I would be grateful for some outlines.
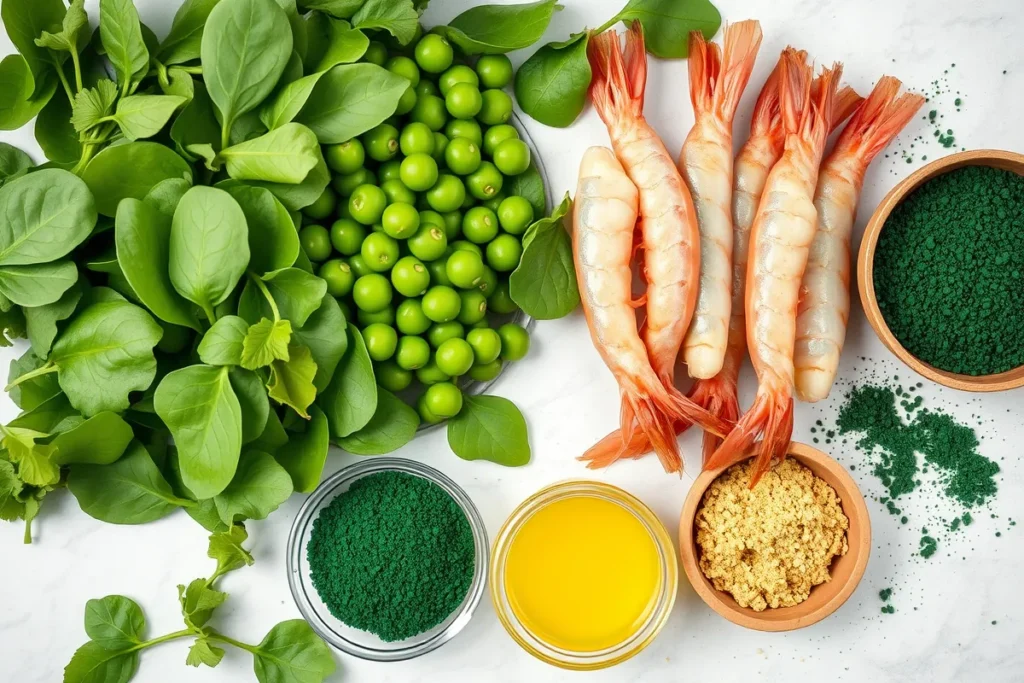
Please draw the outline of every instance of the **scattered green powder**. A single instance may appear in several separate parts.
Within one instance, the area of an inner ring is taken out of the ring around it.
[[[973,519],[972,515],[967,511],[962,517],[964,526],[968,526],[973,523]]]
[[[931,558],[935,553],[937,549],[937,541],[933,537],[925,535],[921,537],[920,542],[919,554],[926,559]]]
[[[471,527],[456,501],[437,485],[422,478],[400,472],[381,472],[356,480],[346,492],[336,497],[320,514],[314,523],[307,551],[313,585],[333,615],[349,626],[372,632],[385,641],[398,641],[423,633],[444,621],[462,602],[469,589],[475,566],[475,548]]]
[[[881,607],[881,612],[887,614],[892,614],[896,611],[893,605],[883,605],[885,606]]]
[[[884,589],[879,592],[879,598],[884,602],[888,602],[894,590],[890,587]]]
[[[977,376],[1002,372],[1024,364],[1024,298],[1019,294],[1024,288],[1024,178],[1006,170],[971,165],[946,173],[923,184],[892,211],[881,233],[874,261],[874,282],[879,306],[889,328],[910,353],[941,370]]]

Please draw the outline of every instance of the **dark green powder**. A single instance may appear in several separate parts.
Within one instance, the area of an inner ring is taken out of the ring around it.
[[[315,520],[307,551],[313,585],[333,615],[349,626],[372,632],[386,642],[401,640],[423,633],[441,623],[461,604],[469,589],[475,567],[475,548],[471,527],[457,503],[440,487],[422,478],[399,472],[382,472],[356,480],[347,491],[334,499]]]
[[[894,209],[881,232],[874,262],[874,282],[879,306],[891,331],[912,354],[937,368],[962,374],[981,375],[1002,372],[1024,364],[1024,255],[1024,178],[1011,172],[987,167],[970,166],[954,170],[925,183]]]

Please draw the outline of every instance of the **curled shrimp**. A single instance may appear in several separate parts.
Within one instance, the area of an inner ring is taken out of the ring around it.
[[[679,472],[682,465],[672,425],[673,421],[689,413],[684,407],[685,398],[664,386],[652,367],[637,328],[635,313],[631,303],[633,233],[638,214],[638,191],[611,150],[601,147],[592,147],[583,155],[573,210],[573,250],[582,303],[594,345],[619,384],[622,404],[620,416],[621,433],[631,436],[637,426],[654,447],[666,471]]]
[[[706,43],[700,31],[691,32],[689,56],[690,93],[695,113],[695,122],[682,147],[679,166],[693,197],[700,234],[700,284],[696,308],[683,344],[683,356],[691,378],[712,378],[722,369],[729,332],[732,282],[733,230],[731,209],[733,178],[733,119],[752,70],[762,38],[760,23],[749,20],[730,25],[725,30],[723,52],[716,43]]]
[[[745,297],[747,344],[760,385],[753,405],[706,463],[706,468],[715,469],[741,459],[757,437],[764,434],[754,466],[751,483],[755,484],[770,466],[773,457],[784,458],[793,429],[794,350],[798,295],[817,221],[813,198],[826,139],[830,130],[837,87],[843,69],[838,64],[824,72],[812,98],[812,69],[795,49],[787,48],[780,64],[779,99],[786,136],[783,154],[768,175],[750,236]]]
[[[860,192],[866,170],[873,159],[906,125],[924,102],[924,97],[907,93],[899,95],[901,81],[885,75],[855,113],[820,170],[814,201],[818,216],[817,231],[811,246],[807,268],[804,274],[797,319],[795,353],[795,384],[798,397],[805,401],[817,401],[827,397],[835,379],[845,338],[850,307],[850,242]]]

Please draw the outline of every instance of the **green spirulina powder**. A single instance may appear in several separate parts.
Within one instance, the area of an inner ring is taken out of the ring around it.
[[[436,484],[420,477],[398,472],[381,472],[356,480],[346,492],[336,497],[314,522],[307,552],[313,585],[333,615],[349,626],[368,631],[389,642],[403,640],[436,627],[460,606],[469,589],[475,568],[475,548],[471,526],[455,500]]]
[[[1024,177],[996,168],[973,166],[957,169],[926,182],[892,211],[881,233],[874,259],[874,283],[879,307],[892,333],[911,354],[942,370],[975,376],[1002,372],[1024,365],[1024,200]]]

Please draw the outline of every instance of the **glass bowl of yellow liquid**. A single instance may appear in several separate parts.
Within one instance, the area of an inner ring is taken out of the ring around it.
[[[667,621],[678,590],[678,563],[669,533],[654,513],[642,502],[624,490],[605,483],[580,480],[551,485],[528,498],[507,519],[495,541],[489,572],[490,593],[499,619],[512,638],[529,653],[550,664],[572,670],[592,670],[610,667],[635,655],[652,642]]]

